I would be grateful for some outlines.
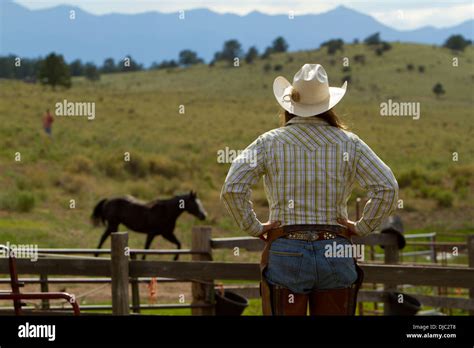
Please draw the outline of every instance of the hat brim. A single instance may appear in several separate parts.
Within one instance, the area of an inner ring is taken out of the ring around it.
[[[292,114],[303,117],[308,117],[320,114],[332,108],[341,101],[345,94],[347,89],[347,80],[342,87],[329,87],[329,98],[322,103],[314,104],[304,104],[292,101],[293,100],[284,100],[283,96],[287,93],[287,89],[293,85],[283,77],[279,76],[274,80],[273,87],[273,91],[276,99],[280,106]]]

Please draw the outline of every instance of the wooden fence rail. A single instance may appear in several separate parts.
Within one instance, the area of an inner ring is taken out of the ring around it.
[[[209,279],[228,280],[248,280],[255,281],[260,280],[259,265],[255,263],[244,263],[205,261],[156,261],[128,260],[129,267],[121,270],[121,274],[126,273],[131,277],[154,277],[159,276],[176,279],[205,281]],[[466,288],[474,288],[474,268],[462,267],[454,267],[370,264],[361,264],[367,282],[372,282],[384,284],[396,281],[400,284],[455,287]],[[85,260],[53,259],[43,258],[34,262],[24,259],[17,260],[18,272],[28,274],[39,274],[46,273],[52,275],[111,276],[110,261],[106,260]],[[7,263],[5,259],[0,259],[0,273],[8,273]]]

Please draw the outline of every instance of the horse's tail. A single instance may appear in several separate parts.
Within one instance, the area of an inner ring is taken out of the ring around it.
[[[101,224],[105,225],[105,220],[103,216],[103,206],[107,199],[102,199],[102,200],[98,202],[98,203],[95,207],[91,216],[91,220],[93,225],[95,226],[99,226]]]

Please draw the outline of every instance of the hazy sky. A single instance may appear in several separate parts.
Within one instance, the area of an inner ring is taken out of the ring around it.
[[[440,27],[451,26],[473,18],[474,10],[474,0],[446,0],[442,1],[430,0],[373,0],[369,1],[347,0],[203,0],[91,0],[16,0],[14,1],[31,9],[38,9],[50,7],[62,4],[74,5],[94,14],[104,14],[113,12],[120,13],[136,13],[149,11],[172,12],[196,8],[208,8],[217,12],[227,12],[239,14],[244,14],[256,10],[271,14],[281,14],[293,11],[295,15],[301,14],[325,12],[339,5],[344,5],[351,8],[371,15],[381,22],[398,29],[411,29],[429,25]]]

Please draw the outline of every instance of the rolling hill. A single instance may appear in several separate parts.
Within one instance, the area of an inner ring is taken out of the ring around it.
[[[90,227],[89,218],[94,204],[101,198],[130,193],[144,199],[169,196],[192,189],[196,189],[210,215],[208,223],[216,227],[216,236],[240,235],[218,199],[221,186],[230,165],[217,163],[217,152],[226,147],[241,150],[261,133],[278,126],[278,108],[271,90],[274,77],[282,75],[290,79],[303,63],[316,62],[323,64],[328,72],[331,85],[341,85],[344,76],[351,76],[347,95],[336,111],[362,139],[366,141],[394,171],[400,185],[403,207],[400,211],[408,229],[445,231],[474,229],[472,197],[474,185],[472,121],[474,73],[474,48],[458,53],[459,67],[452,67],[453,52],[440,47],[410,44],[394,44],[392,49],[380,57],[363,45],[346,45],[343,52],[329,57],[325,49],[277,54],[267,59],[237,67],[200,65],[185,68],[104,75],[96,83],[75,77],[72,89],[63,90],[17,81],[0,81],[0,188],[0,241],[39,243],[40,247],[95,247],[102,230]],[[96,116],[93,121],[83,117],[55,118],[52,141],[47,138],[41,128],[41,118],[46,108],[55,109],[55,104],[66,100],[76,102],[96,102]],[[420,102],[421,118],[380,116],[380,104],[389,100],[407,102]],[[189,246],[190,226],[198,222],[189,215],[179,219],[177,235]],[[262,187],[258,186],[254,192],[255,205],[262,220],[266,218],[266,201]],[[437,98],[431,90],[440,82],[447,93]],[[132,246],[143,246],[143,236],[134,234],[130,237]],[[350,57],[350,70],[343,72],[342,57]],[[361,54],[366,56],[365,64],[355,63],[353,57]],[[123,161],[124,152],[129,152],[132,160],[128,164]],[[76,209],[69,208],[71,198],[76,201]],[[21,161],[15,161],[16,153],[21,153]],[[458,161],[453,161],[453,152],[458,153]],[[156,243],[162,247],[168,245],[160,240]],[[184,114],[179,112],[184,105]]]

